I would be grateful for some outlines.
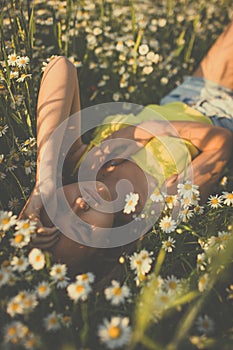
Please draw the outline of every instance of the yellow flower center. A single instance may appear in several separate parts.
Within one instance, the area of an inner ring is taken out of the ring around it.
[[[109,328],[108,332],[110,337],[114,339],[119,338],[121,334],[121,332],[120,328],[116,326],[113,326]]]
[[[19,308],[19,304],[14,302],[13,302],[11,306],[12,306],[12,310],[15,311],[17,311]]]
[[[171,246],[171,242],[169,241],[167,241],[166,244],[167,247],[170,247]]]
[[[49,324],[52,326],[56,324],[57,323],[57,319],[54,317],[49,320]]]
[[[170,222],[165,222],[164,225],[165,228],[169,228],[171,226]]]
[[[113,294],[118,296],[122,294],[122,291],[120,287],[117,287],[113,289]]]
[[[142,261],[140,260],[135,260],[135,264],[138,265],[142,265]]]
[[[25,237],[21,234],[17,234],[14,239],[15,243],[19,243],[23,241],[23,237]]]
[[[169,300],[168,296],[164,295],[161,295],[160,298],[161,302],[165,303],[169,301]]]
[[[30,162],[29,161],[25,161],[24,166],[26,167],[30,167]]]
[[[190,190],[192,188],[191,184],[185,184],[184,189],[186,190]]]
[[[38,288],[40,293],[44,293],[47,289],[48,288],[44,285],[43,285]]]
[[[29,228],[30,224],[27,222],[23,224],[23,228],[25,229]]]
[[[233,194],[232,193],[228,193],[230,194],[227,194],[227,199],[233,199]]]
[[[133,205],[133,202],[131,198],[128,203],[129,206]]]
[[[12,336],[16,334],[16,328],[12,327],[11,326],[8,330],[8,334]]]
[[[170,281],[169,285],[170,289],[174,289],[172,290],[176,289],[177,285],[178,284],[174,281]]]
[[[83,281],[88,280],[88,275],[86,274],[82,274],[81,278]]]
[[[39,255],[38,254],[35,258],[36,263],[37,262],[40,262],[41,260],[41,256]]]
[[[203,320],[202,325],[202,326],[204,329],[208,329],[209,328],[209,324],[207,320]]]
[[[3,218],[1,222],[2,222],[3,225],[5,225],[9,223],[10,219],[11,218]]]
[[[81,285],[77,285],[76,288],[76,292],[79,293],[83,292],[84,291],[84,287]]]
[[[218,204],[218,202],[217,198],[215,198],[211,200],[212,204]]]

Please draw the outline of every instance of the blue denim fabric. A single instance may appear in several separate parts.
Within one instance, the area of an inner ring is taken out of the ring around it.
[[[206,79],[197,77],[188,76],[184,78],[184,82],[173,90],[161,100],[160,104],[163,105],[172,102],[179,101],[183,102],[207,116],[211,119],[214,125],[223,127],[229,129],[233,132],[233,90],[228,89],[213,82]]]

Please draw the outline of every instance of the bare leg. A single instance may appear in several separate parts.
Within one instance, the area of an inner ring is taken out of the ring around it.
[[[203,77],[210,80],[215,82],[223,86],[233,90],[233,22],[231,22],[225,30],[220,36],[208,52],[193,75],[197,77]]]

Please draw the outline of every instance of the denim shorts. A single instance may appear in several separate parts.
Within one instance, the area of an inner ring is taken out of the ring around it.
[[[184,78],[184,82],[173,90],[161,100],[160,104],[163,105],[172,102],[180,101],[185,103],[195,109],[199,111],[211,119],[214,125],[223,127],[228,129],[233,132],[233,91],[218,84],[204,78],[188,76]]]

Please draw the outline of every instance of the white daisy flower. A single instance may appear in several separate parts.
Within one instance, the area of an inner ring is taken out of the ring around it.
[[[23,343],[23,345],[26,350],[29,349],[27,350],[31,350],[37,348],[38,348],[38,344],[39,344],[38,340],[35,335],[31,332],[27,334],[25,338],[24,336]]]
[[[34,293],[24,292],[24,291],[20,293],[15,297],[15,300],[20,301],[18,302],[22,301],[23,305],[23,313],[27,313],[33,310],[38,304],[38,302],[35,294]]]
[[[141,45],[140,45],[138,50],[140,55],[144,56],[145,55],[149,52],[149,48],[147,44],[143,44]]]
[[[17,71],[10,71],[10,79],[17,79],[19,76],[19,72]]]
[[[202,334],[208,335],[212,333],[213,333],[214,329],[214,321],[206,315],[202,316],[199,316],[196,321],[197,330]]]
[[[36,248],[33,248],[30,252],[28,256],[29,263],[30,263],[34,270],[40,270],[44,268],[45,264],[45,257],[43,253],[40,249]]]
[[[187,181],[183,184],[178,184],[177,186],[178,190],[177,191],[180,196],[184,198],[188,198],[192,199],[194,193],[197,196],[199,196],[199,186],[192,184],[192,182],[191,181]]]
[[[173,248],[175,248],[175,242],[176,242],[173,238],[169,236],[167,240],[163,241],[162,242],[162,247],[165,251],[170,253],[171,252],[173,251]]]
[[[163,232],[168,233],[169,233],[173,232],[176,228],[177,225],[176,222],[172,219],[173,218],[166,215],[165,217],[161,219],[159,225]]]
[[[153,260],[151,256],[154,253],[152,252],[148,252],[147,250],[143,249],[138,253],[134,252],[132,256],[129,257],[130,261],[130,266],[131,270],[136,270],[136,272],[140,273],[143,275],[147,274],[150,271]]]
[[[0,127],[0,137],[4,136],[6,133],[9,127],[7,124],[3,126],[1,124]]]
[[[168,276],[165,280],[164,278],[164,285],[163,283],[164,289],[168,292],[178,292],[180,290],[181,286],[181,284],[180,279],[176,278],[174,275],[170,275],[172,276]]]
[[[26,78],[31,78],[32,76],[32,74],[21,74],[21,76],[15,81],[18,82],[24,82]]]
[[[157,187],[151,195],[150,198],[153,202],[159,203],[157,202],[164,202],[164,196],[163,196],[158,188]]]
[[[196,205],[194,208],[194,213],[198,215],[202,215],[204,212],[204,207],[202,206]]]
[[[125,202],[126,202],[123,212],[127,214],[131,214],[130,213],[135,211],[135,208],[137,204],[139,199],[139,195],[136,193],[134,193],[130,192],[130,193],[126,195]]]
[[[209,281],[209,276],[206,272],[205,274],[201,276],[198,282],[198,288],[200,292],[201,292],[205,291],[208,285]]]
[[[87,299],[88,295],[92,290],[89,284],[81,282],[82,281],[77,281],[75,282],[70,284],[67,288],[68,295],[70,298],[71,299],[75,301],[81,300],[85,301]]]
[[[18,314],[23,314],[23,302],[19,300],[18,300],[14,297],[9,301],[7,305],[6,312],[12,317],[13,317]]]
[[[28,63],[29,65],[30,60],[28,56],[21,56],[23,57],[18,57],[16,61],[17,66],[20,68],[25,68]]]
[[[8,59],[7,61],[9,66],[16,66],[18,56],[14,53],[9,55],[8,54]]]
[[[145,66],[144,68],[143,66],[142,74],[148,75],[152,73],[153,71],[153,67],[151,66]]]
[[[165,195],[165,204],[166,208],[171,209],[172,209],[176,206],[178,202],[177,197],[177,195]]]
[[[223,203],[222,196],[216,195],[210,195],[208,199],[207,203],[211,208],[215,209],[221,207],[222,207],[222,201]]]
[[[19,257],[18,256],[14,256],[11,261],[12,269],[14,271],[22,272],[26,271],[26,270],[29,265],[28,259],[24,256],[23,255]]]
[[[20,204],[20,202],[18,198],[14,197],[13,197],[9,200],[8,205],[8,207],[13,210],[17,210],[19,208]]]
[[[218,232],[218,236],[212,236],[208,239],[208,243],[210,247],[216,246],[217,250],[221,250],[225,249],[228,242],[231,237],[231,233],[230,232],[222,231],[220,232]]]
[[[51,289],[49,283],[45,281],[41,281],[43,282],[40,282],[36,288],[36,290],[35,291],[40,299],[44,299],[51,293]]]
[[[98,335],[100,339],[100,342],[104,344],[108,349],[112,349],[119,348],[127,344],[130,338],[131,333],[131,329],[129,325],[129,318],[125,317],[124,318],[120,317],[113,317],[109,320],[105,319],[103,320],[103,324],[99,325],[98,330]]]
[[[13,215],[12,211],[6,212],[8,211],[0,211],[0,230],[4,231],[4,232],[8,230],[13,226],[16,224],[16,219],[17,219],[16,215]]]
[[[27,246],[29,244],[31,236],[30,238],[30,236],[26,231],[26,233],[20,230],[14,233],[13,238],[10,239],[10,242],[11,246],[18,248],[21,248]]]
[[[34,234],[37,226],[37,223],[35,221],[31,221],[27,219],[25,220],[19,220],[17,221],[16,230],[17,230],[24,233],[25,234],[31,235]]]
[[[24,164],[25,174],[27,175],[31,174],[33,169],[34,169],[35,165],[35,162],[31,162],[27,160],[24,162]]]
[[[197,259],[196,263],[197,269],[198,269],[202,271],[204,271],[205,270],[207,265],[206,259],[206,255],[205,253],[201,253],[197,255]]]
[[[120,284],[118,281],[112,280],[111,283],[112,285],[104,290],[104,293],[107,300],[110,300],[111,304],[114,305],[118,305],[124,302],[126,297],[127,298],[128,298],[130,294],[130,290],[126,285],[120,286]]]
[[[55,264],[51,267],[50,274],[50,275],[53,281],[57,282],[58,281],[62,278],[66,276],[67,272],[67,266],[64,264]]]
[[[186,222],[191,218],[193,217],[194,213],[193,211],[188,208],[181,210],[179,214],[182,221]]]
[[[155,312],[160,314],[160,312],[164,311],[169,308],[169,307],[173,301],[175,296],[175,293],[171,293],[169,289],[169,291],[165,291],[159,288],[155,294],[154,305]]]
[[[76,276],[76,280],[79,281],[80,281],[85,284],[85,283],[89,284],[94,282],[95,278],[94,274],[90,272],[89,272],[79,275]]]
[[[18,321],[13,321],[5,326],[4,329],[4,342],[7,343],[9,342],[13,344],[17,344],[21,338],[22,339],[28,332],[28,327],[26,326],[22,323]]]
[[[233,206],[233,192],[229,193],[231,192],[223,192],[222,198],[224,202],[222,202],[228,206]]]
[[[43,320],[45,328],[48,331],[55,331],[61,328],[60,319],[61,315],[56,313],[56,311],[53,311],[53,312],[46,316]]]

